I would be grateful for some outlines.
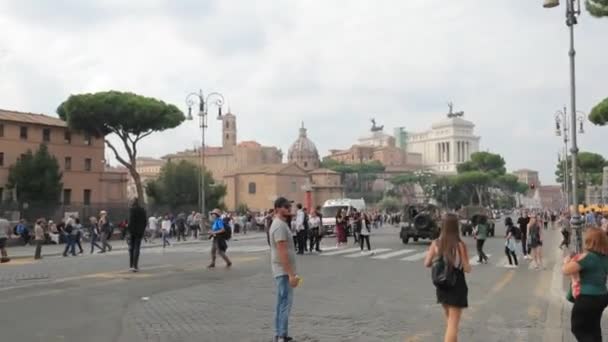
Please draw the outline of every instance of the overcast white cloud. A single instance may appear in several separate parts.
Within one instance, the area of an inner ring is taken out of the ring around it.
[[[554,135],[553,112],[568,103],[567,31],[562,10],[544,10],[540,1],[498,1],[460,0],[365,1],[361,0],[278,0],[274,1],[120,0],[5,0],[0,3],[0,108],[52,114],[68,94],[112,89],[125,90],[159,98],[185,109],[184,95],[198,89],[222,92],[238,118],[240,140],[254,139],[286,150],[296,136],[300,120],[309,127],[309,134],[323,154],[329,149],[348,147],[369,128],[370,116],[388,128],[404,126],[409,130],[423,130],[446,113],[446,102],[451,99],[476,125],[483,149],[504,155],[510,169],[527,167],[540,170],[543,182],[552,184],[557,153],[562,146]],[[576,29],[579,109],[586,111],[608,94],[606,84],[608,52],[605,35],[608,20],[595,19],[585,14]],[[141,155],[159,156],[193,146],[200,138],[196,123],[186,122],[179,128],[149,137],[141,148]],[[587,134],[581,137],[581,148],[608,155],[602,137],[608,129],[587,125]],[[209,132],[211,143],[220,142],[220,125],[212,121]]]

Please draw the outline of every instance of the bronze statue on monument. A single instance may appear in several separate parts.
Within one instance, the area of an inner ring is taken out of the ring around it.
[[[384,125],[380,126],[377,126],[374,118],[373,117],[370,121],[372,122],[371,132],[379,132],[383,130]]]
[[[453,112],[453,106],[454,108],[453,102],[448,102],[448,105],[449,111],[447,115],[448,118],[461,117],[465,114],[464,113],[463,111],[456,112]]]

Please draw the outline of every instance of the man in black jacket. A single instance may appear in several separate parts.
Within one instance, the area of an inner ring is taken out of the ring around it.
[[[130,270],[133,272],[139,272],[138,264],[141,244],[147,223],[147,215],[145,209],[140,206],[136,197],[132,203],[129,214],[129,219],[127,228],[129,235],[129,240],[128,238],[129,246]]]

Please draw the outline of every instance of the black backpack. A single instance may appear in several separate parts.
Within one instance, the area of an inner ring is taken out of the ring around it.
[[[227,217],[226,216],[223,220],[224,232],[222,235],[222,236],[226,241],[230,240],[232,235],[232,231],[230,225],[230,219]]]
[[[512,226],[511,229],[512,234],[515,239],[517,240],[521,240],[522,236],[521,230],[518,227]]]
[[[433,283],[437,288],[444,289],[448,289],[452,288],[456,285],[457,277],[453,266],[450,266],[443,256],[439,256],[433,261],[432,268],[432,279]]]

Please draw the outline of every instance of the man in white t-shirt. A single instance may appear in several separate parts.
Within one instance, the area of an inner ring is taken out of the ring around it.
[[[149,242],[153,242],[158,230],[158,220],[155,215],[153,215],[148,218],[148,226],[147,228],[149,236]]]

